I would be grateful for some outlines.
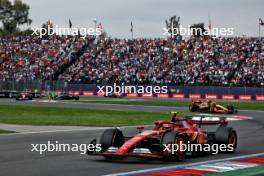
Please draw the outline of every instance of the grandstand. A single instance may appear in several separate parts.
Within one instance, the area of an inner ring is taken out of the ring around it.
[[[177,41],[170,39],[124,39],[100,38],[96,39],[92,36],[88,36],[84,39],[77,36],[54,36],[43,39],[35,36],[3,37],[0,40],[0,80],[5,81],[12,80],[16,82],[28,80],[60,80],[72,83],[103,84],[120,83],[130,84],[161,85],[191,85],[214,86],[238,86],[259,87],[264,86],[264,52],[263,39],[253,38],[228,38],[192,37],[185,40]]]

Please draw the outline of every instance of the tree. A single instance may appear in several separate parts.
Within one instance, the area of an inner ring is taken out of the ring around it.
[[[27,25],[31,24],[32,20],[29,17],[29,11],[30,7],[26,4],[24,3],[20,0],[15,0],[14,3],[12,3],[8,0],[0,0],[0,20],[2,24],[2,33],[7,34],[11,34],[15,33],[19,31],[18,26],[20,25],[27,24]]]
[[[28,36],[33,34],[31,33],[35,32],[31,29],[29,28],[22,31],[20,31],[16,34],[22,36]]]
[[[190,28],[192,32],[192,35],[196,37],[204,36],[207,30],[206,28],[205,30],[205,26],[204,23],[198,23],[191,25]]]
[[[176,38],[181,37],[179,33],[180,23],[180,17],[178,17],[175,15],[171,17],[170,16],[169,20],[167,20],[165,21],[166,25],[166,27],[168,31],[171,36],[171,38]]]

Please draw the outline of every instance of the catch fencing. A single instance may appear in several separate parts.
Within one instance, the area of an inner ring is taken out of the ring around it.
[[[212,99],[239,100],[264,100],[264,87],[248,87],[216,86],[186,86],[168,85],[168,94],[125,94],[124,96],[132,97],[155,98],[208,98]],[[103,96],[102,94],[98,94],[98,85],[94,84],[69,83],[59,80],[56,81],[52,80],[37,80],[15,81],[5,81],[1,80],[0,83],[0,93],[13,92],[19,92],[26,91],[42,93],[43,92],[51,92],[55,91],[60,92],[68,92],[80,95],[87,96]]]

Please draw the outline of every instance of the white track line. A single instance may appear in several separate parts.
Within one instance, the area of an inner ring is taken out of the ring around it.
[[[249,158],[253,157],[264,156],[264,153],[255,153],[257,154],[253,154],[241,156],[227,158],[223,159],[215,160],[200,162],[199,162],[188,164],[179,165],[171,166],[157,168],[147,169],[135,171],[119,173],[114,174],[104,175],[105,176],[124,176],[137,174],[141,174],[149,172],[162,171],[166,170],[179,169],[189,167],[197,166],[205,164],[209,164],[213,163],[229,161],[234,160]]]
[[[100,127],[96,128],[96,127],[92,129],[79,129],[63,130],[53,130],[47,131],[31,132],[17,132],[13,133],[1,134],[0,137],[3,136],[19,135],[34,134],[50,133],[65,132],[69,132],[80,131],[84,131],[99,130],[108,128],[106,127]]]
[[[152,108],[179,108],[185,110],[187,109],[188,111],[188,107],[178,106],[180,107],[174,106],[176,107],[170,106],[159,106],[149,105],[151,106],[147,105],[129,105],[119,104],[103,103],[95,103],[87,101],[87,103],[81,102],[70,102],[64,101],[48,102],[37,101],[35,102],[42,103],[48,103],[52,104],[56,103],[71,104],[76,104],[85,105],[89,104],[98,105],[111,106],[115,106],[132,107],[137,107],[139,106],[149,108],[147,107]],[[238,110],[240,111],[249,112],[253,111],[251,112],[257,112],[264,113],[264,109],[263,111],[261,110]],[[123,110],[117,109],[112,108],[114,109],[112,110],[118,110],[122,111]]]
[[[116,104],[100,103],[94,103],[90,102],[92,103],[86,102],[88,103],[78,102],[69,102],[61,101],[61,103],[70,104],[81,104],[83,105],[87,104],[100,105],[109,106],[107,105],[112,106],[122,106],[127,107],[125,106],[130,107],[136,107],[140,106],[143,107],[158,108],[179,108],[184,110],[187,109],[188,111],[188,107],[178,106],[180,107],[174,106],[176,107],[170,106],[159,106],[149,105],[151,106],[147,105],[132,105]],[[238,110],[240,111],[249,112],[253,111],[251,112],[260,112],[264,113],[264,109],[263,111],[261,110]]]
[[[129,128],[135,128],[139,126],[123,126],[121,127],[90,127],[92,128],[88,127],[87,129],[83,128],[85,129],[77,129],[61,130],[50,130],[46,131],[32,132],[19,132],[11,133],[1,134],[0,137],[3,136],[18,135],[35,134],[49,133],[66,132],[84,131],[101,130],[102,130],[110,128],[122,128],[120,129]],[[144,127],[150,127],[154,125],[152,125],[144,125]],[[89,128],[91,129],[88,129]]]

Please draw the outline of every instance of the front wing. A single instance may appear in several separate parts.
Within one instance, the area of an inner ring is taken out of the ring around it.
[[[155,154],[139,153],[130,153],[119,155],[121,154],[117,154],[113,152],[96,152],[98,153],[88,154],[89,155],[94,155],[107,157],[118,158],[136,157],[139,158],[147,158],[160,159],[165,158],[161,155],[159,154]]]

